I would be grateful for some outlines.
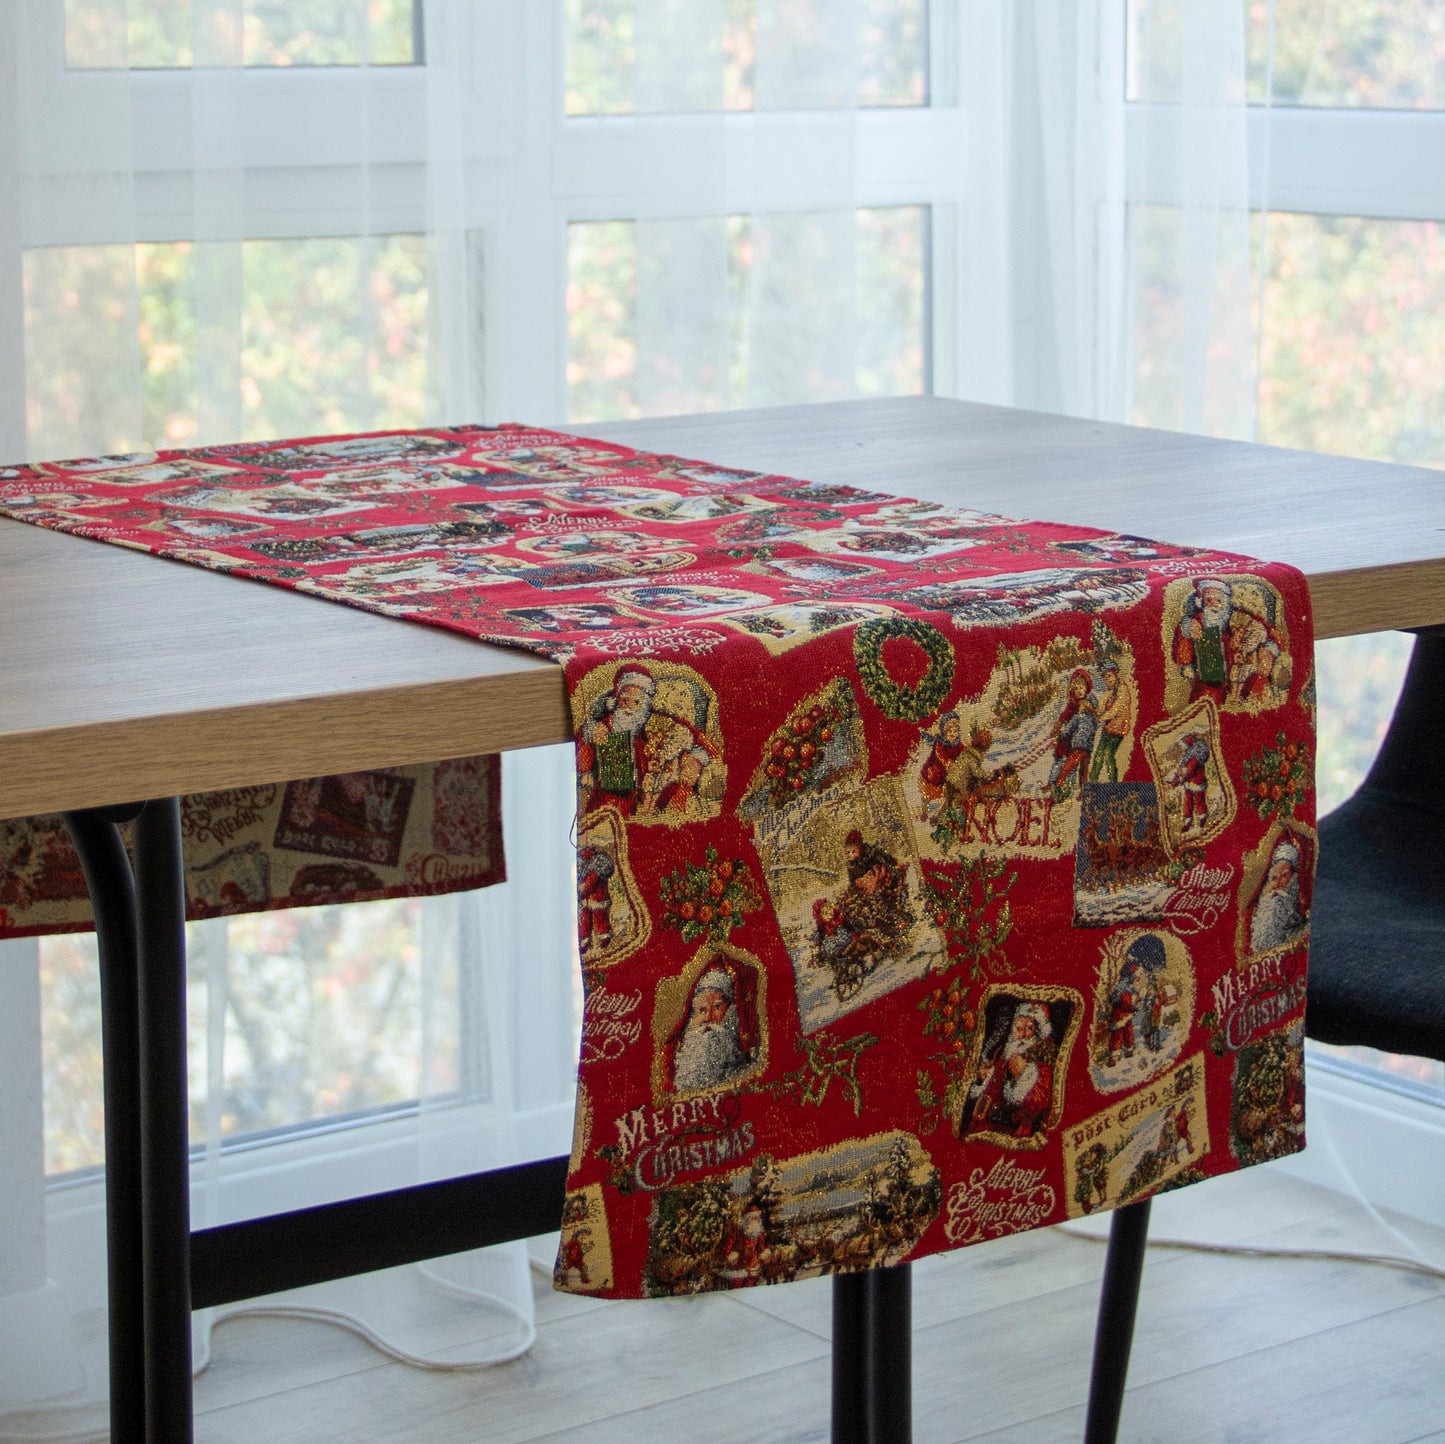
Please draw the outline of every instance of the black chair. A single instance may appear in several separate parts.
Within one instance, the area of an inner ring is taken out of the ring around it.
[[[1321,1042],[1445,1060],[1445,760],[1445,627],[1419,631],[1394,717],[1372,768],[1354,795],[1320,822],[1318,864],[1312,909],[1306,1035]],[[1085,1444],[1112,1444],[1119,1424],[1147,1233],[1148,1200],[1116,1211],[1113,1218],[1096,1334]]]
[[[1395,714],[1374,765],[1355,795],[1321,821],[1317,882],[1312,915],[1306,1033],[1318,1041],[1445,1060],[1445,835],[1445,753],[1440,732],[1445,721],[1445,628],[1419,633]]]

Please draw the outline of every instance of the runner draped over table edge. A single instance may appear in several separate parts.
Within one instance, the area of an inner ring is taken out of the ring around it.
[[[24,466],[0,471],[3,514],[541,653],[564,665],[576,738],[578,944],[586,987],[574,1141],[555,1282],[565,1290],[624,1298],[701,1292],[874,1267],[1106,1209],[1303,1147],[1303,1010],[1315,844],[1313,634],[1305,580],[1288,566],[1082,527],[1024,521],[847,486],[747,472],[521,426],[462,426]]]
[[[488,886],[505,880],[498,757],[488,756],[234,788],[182,797],[181,815],[187,919],[194,920],[294,907],[443,894]],[[94,927],[83,871],[61,814],[0,821],[0,938],[87,931]]]

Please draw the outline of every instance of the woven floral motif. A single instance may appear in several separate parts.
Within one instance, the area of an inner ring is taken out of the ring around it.
[[[0,474],[0,505],[9,515],[539,652],[564,664],[577,748],[579,954],[586,986],[579,1106],[556,1281],[564,1289],[615,1296],[681,1295],[878,1266],[1112,1207],[1303,1147],[1302,1022],[1313,856],[1313,675],[1308,591],[1297,572],[1246,558],[661,456],[510,425],[282,442],[18,468]],[[441,789],[449,831],[469,837],[467,817]]]

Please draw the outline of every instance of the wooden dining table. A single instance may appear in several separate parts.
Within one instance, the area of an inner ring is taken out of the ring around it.
[[[119,911],[111,935],[131,934],[111,970],[123,980],[106,1000],[108,1208],[113,1440],[190,1438],[189,1310],[534,1234],[555,1226],[565,1183],[565,1157],[192,1233],[188,1220],[184,1040],[184,955],[164,873],[180,868],[172,800],[184,794],[564,742],[571,734],[561,668],[537,656],[0,518],[0,819],[63,811],[88,835],[95,867],[116,863],[112,827],[132,815],[149,856],[109,900]],[[1445,478],[1434,471],[934,398],[909,397],[574,426],[577,433],[741,469],[779,474],[1288,562],[1307,576],[1319,638],[1445,623]],[[847,1395],[859,1363],[906,1386],[906,1342],[882,1326],[899,1308],[877,1281],[851,1282],[835,1340],[835,1439],[843,1403],[888,1418],[881,1400]]]

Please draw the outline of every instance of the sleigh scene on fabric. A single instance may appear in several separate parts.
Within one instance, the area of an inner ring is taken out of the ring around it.
[[[657,1194],[652,1210],[643,1284],[649,1296],[686,1294],[723,1288],[740,1288],[897,1264],[905,1260],[938,1213],[942,1199],[941,1178],[929,1155],[912,1135],[895,1131],[849,1141],[783,1161],[761,1154],[745,1169]]]
[[[803,700],[764,743],[763,754],[738,812],[753,825],[754,842],[776,918],[792,961],[802,1030],[810,1033],[937,966],[944,958],[944,940],[922,906],[918,853],[900,778],[885,776],[868,780],[869,760],[858,699],[851,683],[840,679]]]
[[[957,912],[963,863],[981,856],[1050,860],[1074,852],[1089,777],[1116,777],[1132,760],[1138,704],[1133,653],[1105,624],[1095,623],[1089,642],[1060,634],[1041,646],[1001,648],[983,690],[949,704],[956,666],[952,642],[926,621],[870,620],[855,630],[853,648],[864,698],[842,679],[803,701],[770,737],[739,811],[751,823],[765,879],[794,968],[803,1028],[808,1032],[950,962],[959,952],[946,933]],[[900,772],[871,778],[860,708],[917,725],[918,743]]]

